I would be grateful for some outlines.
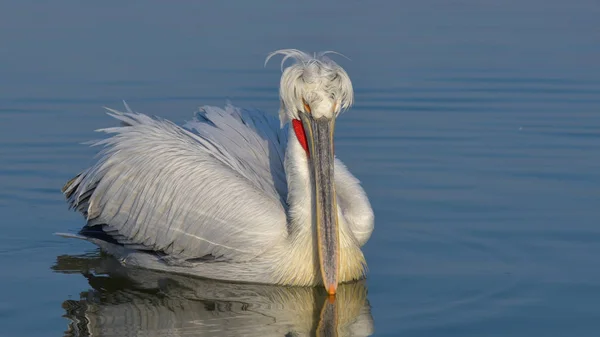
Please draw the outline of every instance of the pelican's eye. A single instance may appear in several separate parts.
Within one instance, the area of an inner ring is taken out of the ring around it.
[[[310,107],[303,98],[302,100],[303,104],[305,111],[305,112],[310,113],[311,113],[311,111]]]

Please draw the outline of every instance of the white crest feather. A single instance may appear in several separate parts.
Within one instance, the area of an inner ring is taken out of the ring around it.
[[[316,53],[312,55],[296,49],[283,49],[272,52],[266,59],[265,66],[274,55],[283,55],[281,66],[283,72],[280,84],[280,97],[281,101],[280,120],[282,125],[298,117],[298,112],[304,110],[303,101],[309,102],[310,106],[319,104],[324,100],[329,101],[336,111],[332,112],[336,115],[350,107],[353,103],[354,98],[351,80],[344,69],[325,55],[330,54],[338,54],[345,57],[344,55],[331,51]],[[284,69],[284,63],[290,58],[296,62]]]

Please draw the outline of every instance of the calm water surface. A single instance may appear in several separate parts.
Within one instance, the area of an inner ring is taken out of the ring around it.
[[[444,336],[595,336],[600,328],[600,90],[600,6],[597,1],[398,1],[276,2],[262,1],[206,2],[44,2],[0,1],[0,210],[3,233],[0,237],[0,336],[68,336],[265,335],[296,336],[316,334],[338,326],[341,335]],[[92,130],[116,124],[101,109],[102,105],[119,108],[124,98],[135,110],[181,122],[189,119],[200,104],[222,105],[227,102],[277,113],[279,66],[261,66],[267,53],[278,48],[297,48],[310,51],[337,50],[352,60],[339,59],[354,81],[357,106],[340,117],[336,130],[336,153],[362,181],[376,212],[376,230],[364,250],[370,267],[367,282],[345,286],[339,300],[332,305],[316,290],[218,283],[116,268],[114,260],[100,255],[91,244],[54,237],[53,232],[78,230],[84,220],[68,210],[59,189],[64,182],[91,163],[96,150],[80,144],[101,136]]]

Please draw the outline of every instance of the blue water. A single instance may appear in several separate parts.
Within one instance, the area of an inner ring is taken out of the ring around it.
[[[91,164],[96,150],[80,143],[101,137],[92,130],[116,124],[103,113],[102,106],[119,107],[124,98],[135,110],[181,122],[189,120],[199,105],[222,105],[227,102],[277,113],[279,68],[276,62],[263,68],[266,53],[281,48],[340,51],[352,60],[338,59],[353,79],[357,105],[338,119],[336,130],[336,153],[363,183],[376,214],[376,230],[364,250],[370,268],[366,284],[353,287],[335,309],[345,334],[395,336],[595,336],[600,327],[600,102],[600,4],[596,1],[303,1],[96,2],[48,1],[0,1],[0,240],[0,336],[124,335],[316,335],[328,302],[311,291],[270,288],[229,289],[230,285],[173,278],[164,275],[106,272],[113,263],[88,243],[54,237],[53,232],[77,230],[83,223],[81,216],[68,210],[59,189],[72,176]]]

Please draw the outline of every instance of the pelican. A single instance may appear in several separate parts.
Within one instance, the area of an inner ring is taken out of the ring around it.
[[[353,104],[353,87],[347,72],[323,53],[311,55],[295,49],[284,49],[268,54],[265,64],[275,55],[282,55],[279,119],[264,112],[227,105],[224,109],[207,106],[200,109],[193,120],[180,127],[171,122],[132,111],[126,103],[124,112],[108,109],[110,115],[120,121],[120,126],[99,130],[112,136],[93,143],[103,148],[96,163],[66,183],[62,190],[71,207],[83,213],[87,224],[77,233],[60,235],[90,241],[120,260],[123,265],[229,281],[298,286],[324,286],[329,295],[335,295],[338,284],[365,278],[366,263],[361,247],[367,242],[374,228],[374,215],[366,194],[358,181],[334,154],[334,129],[336,118]],[[286,59],[295,61],[284,69]]]

